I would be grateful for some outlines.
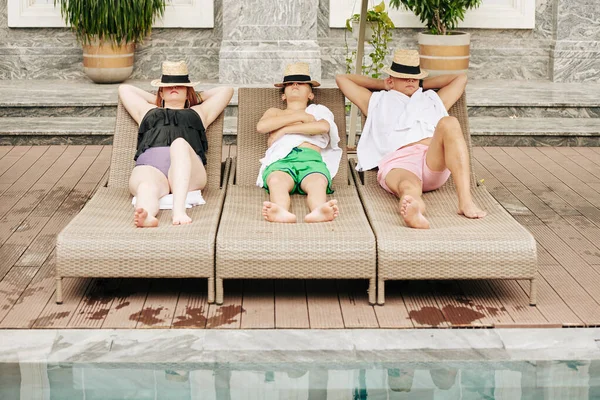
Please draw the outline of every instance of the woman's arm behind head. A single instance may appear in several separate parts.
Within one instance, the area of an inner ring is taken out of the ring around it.
[[[192,107],[200,116],[205,127],[206,128],[217,118],[229,103],[233,95],[234,91],[232,87],[218,87],[202,92],[202,103]]]
[[[131,116],[136,122],[139,125],[146,113],[151,109],[156,107],[155,103],[156,99],[156,96],[150,93],[131,85],[125,84],[119,85],[118,92],[119,96],[123,104]]]

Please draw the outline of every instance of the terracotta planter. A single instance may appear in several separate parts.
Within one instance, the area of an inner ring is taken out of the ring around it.
[[[420,48],[420,64],[421,68],[427,70],[431,76],[446,74],[466,73],[469,65],[470,51],[470,33],[455,31],[448,35],[434,35],[422,33],[418,33],[418,40]]]
[[[111,44],[94,44],[87,46],[83,46],[83,64],[85,73],[96,83],[117,83],[122,82],[130,76],[133,70],[135,43],[131,43],[120,46],[114,46]]]
[[[366,43],[367,42],[372,39],[373,33],[374,35],[374,30],[377,25],[377,23],[376,22],[366,21],[365,28],[365,35],[364,39]],[[354,39],[358,40],[359,32],[359,21],[353,21],[352,24],[352,34]]]

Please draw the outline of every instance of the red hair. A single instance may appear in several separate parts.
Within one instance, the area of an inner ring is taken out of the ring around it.
[[[187,107],[192,107],[200,103],[199,100],[199,95],[198,95],[193,87],[187,87],[187,92],[186,97],[187,103],[190,105]],[[163,107],[162,101],[163,101],[161,96],[160,95],[163,88],[159,88],[158,92],[157,93],[156,102],[155,104],[159,107]]]

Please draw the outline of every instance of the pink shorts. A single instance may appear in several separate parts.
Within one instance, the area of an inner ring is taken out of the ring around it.
[[[378,179],[379,184],[387,191],[394,194],[385,183],[385,178],[392,169],[404,169],[413,173],[421,180],[423,192],[434,190],[442,186],[450,176],[450,172],[447,168],[442,171],[433,171],[426,165],[426,156],[428,149],[428,145],[416,144],[411,146],[403,147],[393,152],[382,159],[379,164]]]

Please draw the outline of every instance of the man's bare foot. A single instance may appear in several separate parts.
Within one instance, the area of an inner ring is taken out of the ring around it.
[[[173,216],[172,221],[173,225],[180,225],[189,224],[193,221],[192,220],[185,212],[181,213],[179,213],[173,212]]]
[[[405,195],[401,200],[400,209],[400,213],[404,220],[406,224],[410,227],[420,229],[429,229],[430,225],[427,219],[423,215],[420,210],[418,202],[410,195]]]
[[[154,227],[158,226],[158,219],[153,216],[149,216],[147,211],[142,208],[136,208],[134,212],[134,224],[138,227]]]
[[[464,205],[459,204],[458,214],[463,215],[468,218],[475,219],[484,218],[487,214],[487,212],[480,209],[476,204],[472,202],[468,202]]]
[[[339,214],[339,210],[337,204],[337,200],[331,200],[327,202],[316,208],[311,212],[305,216],[304,220],[308,223],[319,222],[326,222],[334,220]]]
[[[295,215],[275,203],[265,201],[263,204],[262,212],[264,219],[270,222],[295,223],[297,219]]]

